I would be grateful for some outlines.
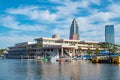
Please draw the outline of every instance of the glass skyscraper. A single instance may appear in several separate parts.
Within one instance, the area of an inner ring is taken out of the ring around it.
[[[111,43],[114,44],[114,39],[115,41],[114,34],[114,25],[106,25],[105,28],[105,42]]]
[[[70,37],[69,38],[73,40],[79,40],[79,31],[77,22],[74,18],[73,20],[70,28]]]

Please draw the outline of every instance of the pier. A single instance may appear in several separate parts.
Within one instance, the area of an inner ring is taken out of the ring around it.
[[[94,63],[115,63],[119,64],[120,62],[120,56],[116,56],[112,57],[108,56],[97,56],[93,58],[92,61]]]

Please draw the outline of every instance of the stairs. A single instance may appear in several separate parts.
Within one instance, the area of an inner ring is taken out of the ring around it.
[[[63,54],[65,58],[70,58],[71,56],[64,50],[63,49]]]

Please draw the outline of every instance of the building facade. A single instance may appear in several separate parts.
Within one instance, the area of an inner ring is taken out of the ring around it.
[[[36,56],[49,56],[54,59],[59,59],[61,57],[69,58],[70,57],[77,56],[83,54],[87,54],[87,51],[89,47],[90,49],[94,54],[94,52],[96,49],[98,42],[88,41],[73,40],[65,39],[61,39],[57,37],[50,38],[46,38],[42,37],[43,38],[38,38],[34,40],[37,42],[27,42],[15,44],[15,46],[9,47],[8,54],[9,52],[8,57],[9,58],[24,58],[24,59],[28,58],[32,59],[30,58],[36,58]],[[78,49],[81,48],[81,50]]]
[[[77,22],[74,18],[73,20],[70,28],[70,34],[69,39],[74,40],[79,40],[79,30]]]
[[[8,47],[9,51],[8,49],[8,54],[5,56],[8,58],[14,58],[21,59],[19,58],[29,59],[33,59],[35,57],[36,47],[35,49],[36,45],[36,42],[22,42],[24,43],[19,43],[15,44],[15,46]]]
[[[94,52],[98,46],[99,42],[89,41],[80,41],[79,38],[79,31],[77,23],[75,19],[73,19],[70,29],[70,39],[62,39],[58,36],[60,35],[53,35],[52,38],[43,38],[45,37],[37,38],[36,37],[35,42],[26,42],[15,44],[15,46],[9,47],[8,53],[7,57],[10,58],[22,58],[26,59],[31,58],[36,58],[36,56],[41,56],[39,57],[45,56],[43,57],[47,56],[52,58],[50,59],[56,60],[62,57],[67,58],[68,58],[81,55],[83,54],[87,54],[87,50],[89,50],[90,49],[92,53],[90,54],[94,53]],[[98,50],[102,50],[101,48]]]
[[[115,39],[114,34],[115,36],[114,31],[114,25],[106,25],[105,28],[105,42],[107,42],[113,44],[115,43]]]

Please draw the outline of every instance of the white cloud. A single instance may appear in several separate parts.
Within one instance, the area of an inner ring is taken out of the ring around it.
[[[64,0],[64,2],[61,0],[50,0],[51,2],[63,4],[63,6],[57,6],[56,9],[59,10],[55,13],[51,14],[49,10],[48,10],[49,8],[45,10],[39,10],[39,7],[32,6],[30,7],[20,7],[17,9],[8,9],[7,12],[13,14],[21,14],[26,15],[31,17],[29,18],[36,20],[40,20],[40,19],[44,21],[46,20],[53,21],[59,25],[59,26],[55,25],[57,26],[55,27],[63,27],[63,25],[68,25],[66,26],[70,27],[72,19],[74,16],[74,14],[78,13],[78,8],[83,8],[87,9],[92,13],[94,12],[94,14],[88,15],[90,16],[84,17],[78,17],[77,20],[80,27],[80,31],[86,32],[90,30],[91,30],[95,31],[93,30],[101,31],[103,34],[104,29],[101,29],[101,27],[104,28],[105,24],[114,24],[114,22],[110,22],[109,20],[115,17],[116,17],[116,13],[119,13],[120,12],[119,9],[119,5],[114,5],[116,4],[109,6],[108,5],[108,9],[111,11],[101,12],[103,11],[99,12],[97,11],[99,10],[94,9],[90,9],[89,6],[92,2],[93,3],[100,5],[101,1],[99,0],[89,0],[75,1],[75,2],[68,0]],[[66,18],[65,20],[56,22],[56,18]],[[96,21],[100,23],[99,25],[101,26],[99,26],[91,23],[97,22]],[[117,14],[118,16],[117,17],[120,15],[118,14]]]
[[[93,9],[92,8],[91,10],[90,5],[94,3],[95,4],[100,5],[101,1],[102,0],[80,0],[76,1],[66,0],[62,1],[64,0],[50,0],[51,2],[56,3],[62,4],[62,6],[57,6],[55,9],[57,10],[56,15],[56,16],[58,19],[61,18],[75,18],[75,14],[79,14],[80,13],[81,15],[80,7],[82,9],[86,9],[86,10],[91,13],[95,13],[99,10]]]
[[[50,0],[51,2],[63,4],[62,6],[57,6],[53,8],[58,11],[55,13],[51,13],[49,8],[46,8],[46,10],[42,10],[41,7],[35,6],[27,6],[23,7],[22,5],[22,7],[7,9],[6,12],[10,14],[15,14],[28,16],[30,19],[36,20],[42,22],[48,21],[47,22],[47,23],[51,23],[51,22],[55,23],[56,21],[56,19],[67,18],[72,18],[76,17],[73,15],[76,14],[80,13],[79,10],[79,8],[83,8],[88,10],[89,11],[91,10],[89,6],[92,2],[93,3],[99,4],[100,2],[100,0],[87,0],[77,1],[63,0],[65,1],[59,0]],[[92,9],[91,13],[93,13],[97,11]]]
[[[116,24],[115,27],[115,33],[117,37],[120,37],[120,30],[119,32],[120,28],[120,23],[118,24]]]
[[[100,5],[101,0],[87,0],[98,5]]]
[[[108,5],[108,9],[113,15],[113,17],[116,17],[114,18],[119,17],[120,17],[120,3],[116,4],[115,3],[113,4],[109,6]]]
[[[65,1],[61,0],[48,0],[54,3],[65,4],[65,3],[74,2],[85,4],[81,6],[87,6],[89,2],[89,5],[91,3],[100,4],[100,1],[102,0],[74,0],[76,1],[72,0],[63,0]]]
[[[15,21],[13,17],[9,16],[0,16],[0,25],[6,26],[6,27],[15,29],[19,28],[17,26],[18,24],[19,23]]]
[[[59,6],[55,8],[59,11],[56,13],[58,18],[69,18],[67,17],[72,18],[74,17],[74,14],[78,14],[79,13],[78,8],[90,8],[88,6],[88,2],[86,1],[80,1],[82,2],[78,1],[78,2],[67,1],[63,3],[63,2],[61,3],[65,4],[63,6]]]
[[[50,2],[62,4],[69,2],[72,2],[69,0],[63,0],[65,1],[61,0],[49,0]]]
[[[108,12],[97,12],[94,14],[92,14],[88,16],[84,17],[78,17],[77,20],[79,27],[81,38],[86,38],[87,40],[100,41],[104,41],[104,37],[105,31],[104,33],[105,29],[104,31],[104,26],[109,23],[113,24],[111,23],[114,23],[109,21],[112,17],[113,19],[113,16],[109,14],[112,14]],[[98,22],[98,24],[93,24],[96,22]]]
[[[6,27],[17,30],[21,30],[34,31],[46,31],[46,26],[37,24],[36,25],[22,24],[21,24],[17,21],[16,21],[14,17],[10,16],[0,16],[0,25],[4,26],[5,27]]]
[[[108,22],[112,17],[113,19],[113,17],[112,13],[108,12],[98,12],[90,16],[91,20],[93,20],[96,21],[94,20],[101,22]]]
[[[38,22],[42,22],[47,21],[47,23],[56,21],[56,14],[50,13],[50,11],[48,10],[41,10],[40,7],[32,6],[26,6],[28,7],[23,7],[15,8],[7,9],[6,12],[10,14],[22,15],[27,16],[30,18],[28,19],[37,20]]]
[[[30,15],[31,12],[29,11],[33,11],[39,8],[36,6],[28,6],[24,7],[20,6],[19,8],[9,8],[5,11],[8,12],[6,13],[13,14],[26,15]]]
[[[119,9],[118,4],[115,8],[114,6],[115,10],[113,10],[113,6],[111,9],[111,6],[107,7],[111,10],[104,12],[97,12],[86,17],[78,17],[77,20],[80,30],[81,35],[80,33],[81,36],[83,36],[80,38],[88,40],[104,41],[105,32],[104,27],[105,29],[105,25],[111,25],[111,24],[115,26],[115,39],[117,44],[120,44],[119,39],[120,35],[118,34],[120,34],[119,29],[120,31],[120,24],[118,22],[112,21],[110,20],[114,18],[119,18],[120,16],[120,14],[118,14],[120,11],[119,12],[118,7]],[[96,22],[97,20],[98,24],[94,24],[92,23]]]
[[[21,36],[14,35],[10,36],[0,36],[1,37],[0,40],[0,45],[1,43],[0,48],[6,48],[12,46],[14,46],[14,44],[24,42],[30,41],[34,41],[34,38],[36,37],[30,36]]]
[[[54,14],[49,14],[51,13],[47,10],[43,10],[45,11],[34,11],[32,14],[31,18],[34,19],[40,20],[41,19],[44,21],[50,21],[48,22],[55,21],[56,15]]]
[[[63,37],[68,38],[69,34],[69,28],[63,26],[63,28],[54,28],[52,31],[53,34],[57,34],[62,36],[63,39]]]

